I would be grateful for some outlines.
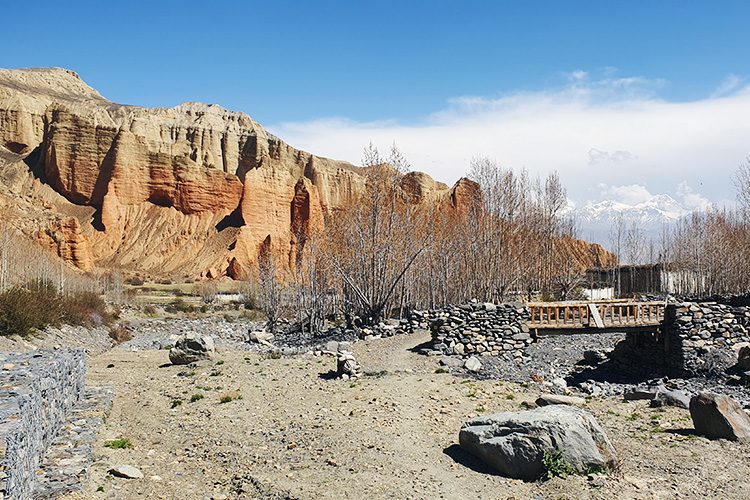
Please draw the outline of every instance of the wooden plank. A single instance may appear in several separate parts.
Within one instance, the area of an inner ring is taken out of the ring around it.
[[[597,308],[595,304],[589,304],[588,306],[590,319],[593,319],[594,325],[598,328],[604,328],[604,324]],[[590,322],[588,326],[591,326]]]

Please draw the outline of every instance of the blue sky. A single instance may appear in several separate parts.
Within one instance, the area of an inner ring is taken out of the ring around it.
[[[370,2],[160,2],[7,2],[3,7],[4,27],[0,34],[0,68],[56,66],[72,69],[111,101],[144,106],[172,106],[193,99],[245,112],[292,145],[325,156],[357,162],[369,140],[385,150],[395,140],[416,168],[450,184],[466,172],[472,155],[487,155],[508,167],[523,168],[542,175],[556,168],[576,203],[608,197],[623,187],[677,196],[681,181],[703,199],[721,203],[733,198],[730,175],[750,153],[750,57],[749,2],[632,1],[462,2],[405,0]]]

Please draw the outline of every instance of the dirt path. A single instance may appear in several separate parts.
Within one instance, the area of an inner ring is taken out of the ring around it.
[[[85,495],[71,495],[67,499],[88,498],[232,499],[237,498],[364,499],[589,498],[697,498],[707,496],[746,498],[750,465],[750,445],[688,437],[689,416],[684,409],[651,410],[642,403],[626,403],[614,398],[589,400],[588,404],[622,456],[622,468],[617,474],[589,479],[579,476],[539,483],[526,483],[497,476],[456,447],[460,425],[471,417],[492,412],[522,409],[521,402],[535,400],[537,392],[513,383],[465,380],[446,373],[435,373],[439,360],[416,354],[414,348],[428,339],[424,333],[356,343],[353,348],[364,372],[371,374],[357,381],[330,380],[326,375],[336,367],[334,358],[306,355],[276,359],[248,352],[225,351],[194,369],[169,365],[167,351],[112,351],[90,359],[89,383],[114,385],[116,396],[112,411],[97,437],[94,462]],[[110,478],[107,470],[118,464],[130,464],[144,472],[144,479]],[[135,449],[115,450],[104,447],[104,442],[121,436],[132,440]],[[223,404],[219,398],[241,396]]]

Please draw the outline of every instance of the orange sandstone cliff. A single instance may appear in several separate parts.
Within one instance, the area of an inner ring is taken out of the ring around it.
[[[348,163],[326,159],[293,148],[272,135],[245,114],[202,103],[185,103],[173,108],[147,108],[110,103],[71,71],[55,68],[0,70],[0,159],[11,196],[23,198],[36,197],[43,201],[35,204],[38,240],[81,269],[90,270],[96,265],[164,274],[179,273],[198,275],[212,268],[212,274],[241,278],[252,269],[262,244],[269,245],[278,256],[291,261],[300,247],[300,234],[322,226],[325,212],[350,204],[363,190],[365,181],[358,168]],[[411,173],[404,180],[416,199],[424,201],[450,199],[450,188],[421,173]],[[23,180],[24,166],[37,182]]]
[[[322,158],[293,148],[271,134],[244,113],[229,111],[219,106],[187,102],[173,108],[148,108],[111,103],[82,81],[76,73],[58,68],[0,70],[0,218],[86,272],[96,267],[145,272],[149,274],[243,278],[251,273],[261,249],[270,249],[283,261],[292,263],[310,231],[323,226],[326,213],[354,202],[364,189],[366,177],[350,163]],[[476,183],[461,178],[452,189],[421,172],[410,172],[401,179],[400,186],[413,202],[437,204],[461,212],[480,194]],[[601,260],[582,243],[574,245],[583,259]]]

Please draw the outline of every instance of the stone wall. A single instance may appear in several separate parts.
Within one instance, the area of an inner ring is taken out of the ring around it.
[[[646,376],[668,375],[673,376],[719,375],[738,359],[732,347],[739,342],[750,342],[747,328],[750,323],[750,306],[733,306],[716,302],[671,302],[666,308],[664,325],[657,331],[629,331],[623,341],[618,343],[610,357],[614,365],[621,371]],[[533,342],[526,324],[531,318],[528,309],[522,304],[495,304],[470,303],[416,314],[411,321],[415,324],[427,323],[432,334],[432,349],[447,355],[489,354],[511,359],[522,357],[526,346]]]
[[[668,304],[666,311],[664,327],[669,353],[667,360],[670,366],[688,375],[710,374],[721,367],[716,365],[726,364],[729,360],[736,361],[736,355],[731,348],[734,344],[750,341],[746,327],[750,321],[750,310],[746,307],[735,307],[715,302],[698,303],[684,302]]]
[[[526,346],[532,342],[528,327],[526,325],[530,318],[529,310],[522,304],[510,304],[470,303],[456,306],[451,306],[438,310],[430,310],[426,314],[433,341],[433,349],[448,355],[461,355],[466,356],[486,353],[511,359],[521,357]]]
[[[84,389],[86,373],[86,360],[84,349],[65,349],[54,351],[9,352],[0,353],[0,382],[2,389],[0,396],[0,475],[0,499],[26,499],[31,498],[39,465],[47,449]]]

